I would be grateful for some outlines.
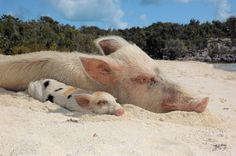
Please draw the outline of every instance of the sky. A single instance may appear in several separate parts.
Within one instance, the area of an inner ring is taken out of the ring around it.
[[[144,27],[156,22],[174,22],[183,24],[187,23],[192,19],[196,19],[202,22],[217,20],[223,21],[231,16],[236,16],[236,0],[0,0],[0,15],[6,14],[15,16],[23,20],[27,20],[38,19],[42,16],[49,16],[60,23],[73,25],[79,27],[84,25],[91,26],[95,26],[106,29],[110,28],[115,29],[121,29],[133,27]]]

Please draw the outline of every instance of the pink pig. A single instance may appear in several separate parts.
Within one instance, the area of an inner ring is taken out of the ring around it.
[[[67,84],[85,89],[97,91],[105,91],[118,98],[118,103],[131,103],[154,112],[163,112],[177,110],[203,112],[207,106],[209,100],[208,96],[200,100],[194,98],[187,93],[186,93],[178,86],[165,78],[153,59],[152,59],[136,45],[128,43],[127,41],[122,38],[115,36],[101,37],[95,41],[103,56],[82,54],[80,53],[44,52],[39,52],[13,56],[6,56],[0,57],[0,87],[12,90],[24,90],[30,82],[44,78],[54,79]]]

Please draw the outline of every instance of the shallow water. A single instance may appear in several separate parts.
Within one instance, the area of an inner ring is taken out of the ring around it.
[[[233,72],[236,72],[236,63],[231,63],[229,64],[214,64],[214,67],[220,69]]]

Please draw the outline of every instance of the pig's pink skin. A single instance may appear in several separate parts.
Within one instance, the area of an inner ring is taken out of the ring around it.
[[[202,98],[202,102],[201,100],[198,104],[193,104],[189,103],[189,104],[187,103],[183,104],[169,103],[171,104],[165,103],[162,104],[162,108],[167,111],[179,110],[190,111],[195,111],[199,113],[202,113],[206,108],[209,101],[209,98],[207,97],[203,99]]]
[[[122,116],[124,114],[124,110],[125,109],[121,108],[117,110],[116,109],[115,114],[117,116]]]
[[[209,97],[205,97],[207,98],[202,99],[202,101],[198,104],[197,105],[194,109],[194,111],[198,112],[199,113],[203,113],[201,112],[205,111],[206,108],[209,102]]]
[[[105,91],[110,93],[117,98],[119,103],[128,103],[133,104],[154,112],[163,112],[176,110],[189,111],[203,112],[208,104],[208,97],[201,100],[194,99],[193,97],[183,91],[180,87],[166,79],[162,74],[154,60],[152,59],[136,45],[130,44],[123,39],[115,36],[111,36],[98,39],[96,43],[102,54],[106,55],[108,56],[89,55],[78,53],[46,52],[41,52],[12,56],[4,56],[0,58],[0,87],[1,87],[11,90],[24,90],[32,80],[33,81],[43,78],[51,78],[67,84],[85,89],[97,91]]]
[[[209,101],[208,97],[202,99],[195,99],[192,97],[178,86],[165,78],[162,73],[153,59],[152,59],[136,45],[132,45],[123,39],[110,36],[112,37],[107,37],[101,38],[96,41],[97,47],[99,47],[101,53],[108,56],[115,60],[119,60],[117,62],[120,66],[122,70],[118,73],[117,77],[119,77],[117,83],[108,91],[118,98],[121,103],[131,103],[154,112],[163,112],[176,110],[189,111],[203,112],[206,108]],[[170,107],[163,107],[167,105]]]

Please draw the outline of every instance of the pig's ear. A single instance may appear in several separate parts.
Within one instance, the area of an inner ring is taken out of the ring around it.
[[[90,109],[91,108],[90,103],[92,96],[88,94],[77,94],[79,95],[75,95],[74,97],[77,103],[77,104],[86,109]]]
[[[116,63],[113,59],[107,58],[92,58],[80,57],[80,59],[82,63],[85,70],[89,76],[98,82],[103,84],[110,85],[114,84],[118,79],[119,81],[119,75],[116,73],[121,72],[122,69],[120,65]]]
[[[102,37],[95,40],[95,44],[99,49],[101,54],[106,55],[108,55],[115,52],[116,51],[120,48],[124,46],[130,44],[127,41],[122,38],[118,36],[108,36],[106,37]]]

